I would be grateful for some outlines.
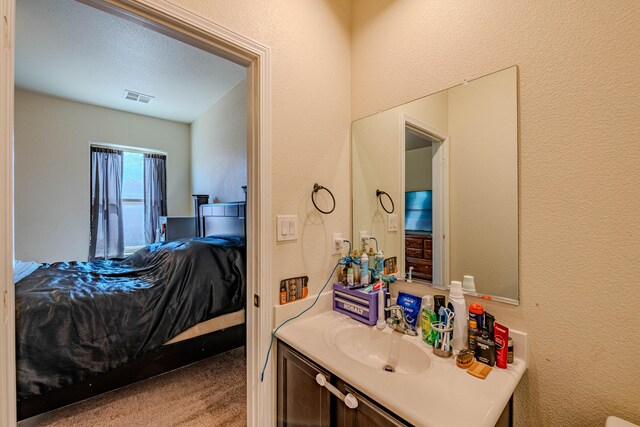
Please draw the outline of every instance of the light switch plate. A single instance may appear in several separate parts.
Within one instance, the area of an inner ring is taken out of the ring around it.
[[[398,215],[396,214],[389,214],[388,217],[388,224],[387,231],[391,232],[398,231]]]
[[[298,216],[296,215],[277,215],[277,231],[276,241],[286,241],[297,240],[299,235]]]

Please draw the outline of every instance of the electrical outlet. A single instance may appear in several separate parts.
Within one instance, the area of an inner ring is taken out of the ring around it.
[[[334,251],[333,249],[333,254],[341,254],[342,244],[342,234],[340,233],[333,233],[332,236],[333,245]]]
[[[369,243],[365,241],[370,237],[367,231],[360,231],[359,234],[359,239],[358,246],[359,248],[363,246],[361,245],[367,244]]]

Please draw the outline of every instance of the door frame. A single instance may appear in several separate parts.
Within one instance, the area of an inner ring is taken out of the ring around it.
[[[166,0],[78,0],[84,3],[137,22],[159,32],[230,60],[247,68],[248,107],[247,114],[247,257],[247,420],[248,426],[272,425],[274,420],[273,383],[275,364],[270,363],[265,373],[265,382],[259,382],[261,363],[265,358],[271,336],[272,320],[270,281],[271,271],[271,62],[270,48],[212,22]],[[13,219],[13,156],[15,0],[0,0],[0,71],[0,162],[4,170],[0,174],[0,270],[0,292],[2,296],[0,313],[0,425],[15,425],[17,420],[16,407],[15,320],[15,297],[12,273],[14,250]],[[260,309],[253,304],[254,296],[258,297]]]
[[[445,287],[449,280],[449,188],[449,174],[448,170],[449,148],[449,137],[447,133],[427,123],[404,112],[399,113],[399,150],[400,166],[399,171],[400,175],[399,184],[400,203],[399,234],[400,238],[399,271],[401,278],[405,279],[405,220],[404,216],[405,208],[405,188],[406,166],[405,150],[406,146],[405,131],[408,126],[441,142],[432,146],[432,190],[434,210],[432,224],[433,228],[432,239],[433,252],[432,265],[439,265],[440,283],[436,283],[436,274],[433,275],[432,282],[441,287]]]

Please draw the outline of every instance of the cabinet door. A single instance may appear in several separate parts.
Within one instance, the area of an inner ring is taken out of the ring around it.
[[[337,388],[344,394],[350,393],[356,397],[358,401],[358,407],[355,409],[350,409],[342,402],[336,399],[336,425],[339,427],[396,427],[409,425],[385,411],[359,393],[342,381],[338,379],[337,384]]]
[[[405,237],[405,247],[407,248],[411,248],[422,249],[423,247],[423,239],[420,237]]]
[[[278,391],[277,422],[279,426],[295,427],[300,426],[330,426],[330,410],[331,394],[325,387],[321,387],[316,381],[316,374],[321,373],[329,380],[329,374],[311,362],[301,356],[283,343],[278,342],[278,381],[277,385]]]
[[[411,258],[406,259],[407,270],[409,267],[413,267],[413,275],[417,278],[426,278],[431,279],[432,275],[432,266],[431,261],[429,261],[422,259]]]

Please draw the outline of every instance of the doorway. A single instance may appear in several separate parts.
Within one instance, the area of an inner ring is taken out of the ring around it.
[[[420,120],[405,113],[400,113],[400,145],[401,171],[401,210],[405,216],[402,220],[401,234],[402,250],[399,264],[402,268],[401,275],[407,279],[421,281],[443,287],[448,281],[448,171],[447,164],[449,139],[446,133]]]
[[[111,0],[107,1],[84,1],[93,6],[138,23],[212,53],[223,56],[247,69],[247,97],[249,107],[247,113],[247,215],[249,219],[247,226],[247,377],[249,425],[255,425],[263,412],[271,407],[271,398],[267,383],[261,386],[258,382],[258,362],[267,350],[264,343],[268,340],[272,314],[267,310],[259,310],[253,306],[254,295],[261,296],[264,306],[269,307],[270,293],[267,283],[269,276],[270,197],[269,192],[270,171],[269,152],[269,49],[254,42],[230,32],[181,9],[161,2],[151,5],[144,2]],[[0,333],[2,352],[0,359],[0,382],[3,386],[0,410],[3,424],[12,425],[16,422],[15,401],[15,373],[14,330],[15,297],[12,282],[13,252],[13,166],[11,160],[13,156],[13,47],[6,36],[2,43],[2,67],[9,72],[2,74],[2,113],[4,149],[0,155],[0,160],[7,167],[1,183],[7,191],[3,196],[0,207],[0,217],[3,227],[1,232],[4,244],[0,261],[4,275],[1,292],[5,295],[2,316],[5,321]],[[12,35],[15,21],[15,0],[1,0],[4,13],[3,33]]]

